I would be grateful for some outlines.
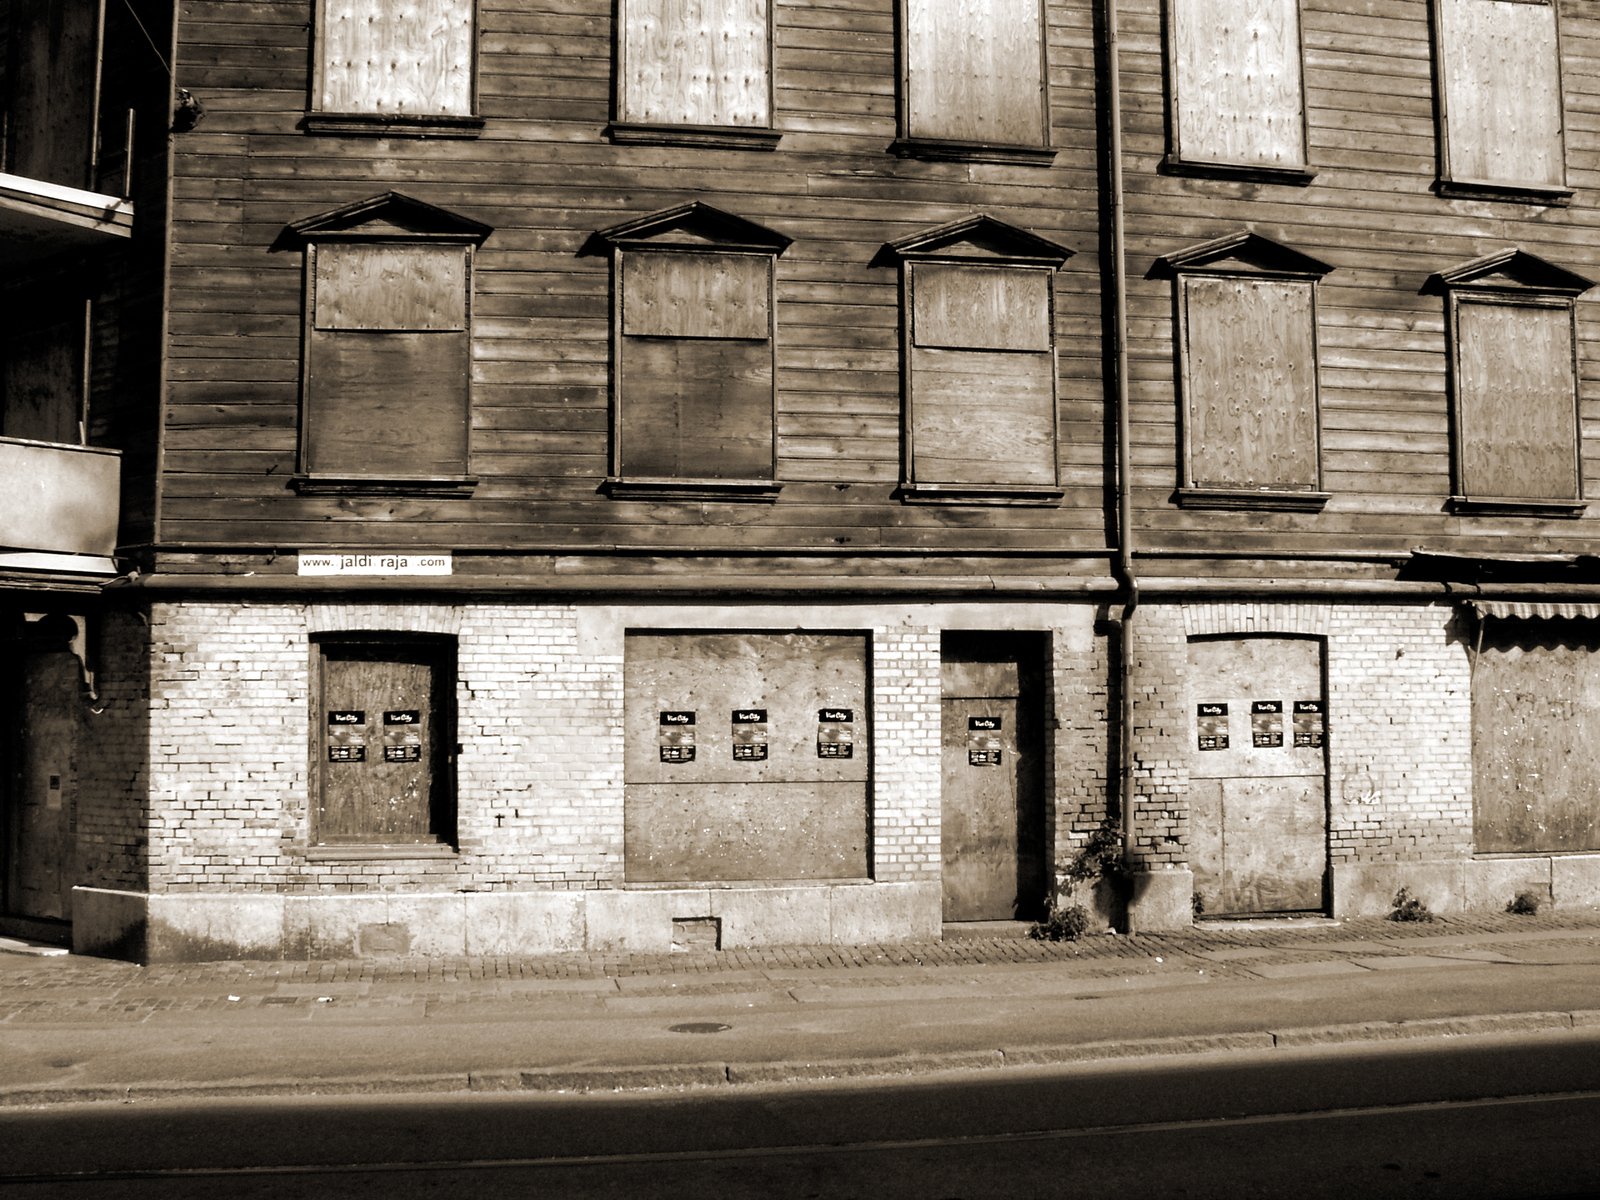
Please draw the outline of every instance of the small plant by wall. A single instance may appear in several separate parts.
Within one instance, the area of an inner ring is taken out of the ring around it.
[[[1536,915],[1542,902],[1542,897],[1536,892],[1529,890],[1525,890],[1517,893],[1512,900],[1507,903],[1506,912],[1522,915]]]
[[[1037,940],[1066,941],[1078,940],[1087,933],[1092,922],[1091,910],[1079,900],[1080,890],[1091,890],[1097,882],[1104,881],[1119,892],[1125,890],[1129,874],[1120,828],[1112,818],[1106,818],[1062,871],[1047,901],[1045,917],[1029,928],[1029,936]]]
[[[1388,919],[1399,922],[1431,922],[1435,920],[1435,916],[1423,901],[1411,894],[1407,887],[1400,887],[1393,900],[1393,908]]]

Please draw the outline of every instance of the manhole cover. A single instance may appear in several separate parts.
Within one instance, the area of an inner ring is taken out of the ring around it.
[[[714,1022],[691,1022],[674,1025],[668,1028],[670,1032],[701,1034],[708,1034],[722,1032],[731,1029],[730,1025]]]

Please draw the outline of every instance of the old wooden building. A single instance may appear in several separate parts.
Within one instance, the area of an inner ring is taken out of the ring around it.
[[[1600,479],[1600,20],[1575,0],[556,0],[6,0],[0,252],[6,256],[0,562],[5,654],[4,927],[65,935],[81,950],[148,958],[510,953],[931,938],[947,923],[1030,919],[1095,830],[1114,829],[1133,872],[1124,896],[1100,892],[1107,919],[1152,930],[1221,914],[1383,912],[1402,885],[1438,910],[1500,906],[1523,890],[1561,906],[1600,904],[1600,788],[1583,762],[1600,729]]]

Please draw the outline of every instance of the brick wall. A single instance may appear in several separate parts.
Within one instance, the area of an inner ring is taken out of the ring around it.
[[[873,839],[874,878],[886,882],[938,879],[941,867],[941,700],[940,635],[936,628],[875,629],[872,644],[872,673],[875,750],[874,768]]]
[[[76,829],[79,858],[77,882],[96,888],[144,889],[148,879],[145,797],[150,781],[149,746],[149,627],[141,612],[116,612],[90,619],[98,625],[94,662],[96,695],[86,708],[77,774]]]

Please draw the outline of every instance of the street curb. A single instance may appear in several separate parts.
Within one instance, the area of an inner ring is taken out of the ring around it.
[[[411,1076],[308,1079],[248,1079],[219,1083],[208,1082],[0,1089],[0,1109],[95,1103],[172,1102],[199,1099],[246,1099],[263,1097],[537,1092],[542,1094],[623,1092],[915,1076],[944,1072],[1076,1064],[1442,1038],[1566,1032],[1600,1027],[1600,1009],[1415,1019],[1395,1022],[1368,1022],[1266,1031],[947,1052],[862,1059],[741,1063],[725,1062],[599,1068],[565,1067],[421,1074]]]

